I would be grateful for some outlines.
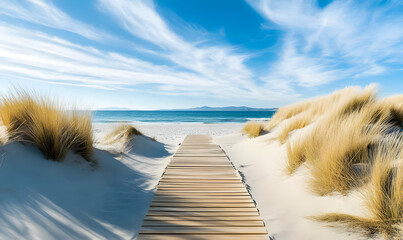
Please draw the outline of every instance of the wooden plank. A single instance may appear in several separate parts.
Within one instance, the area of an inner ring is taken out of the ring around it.
[[[242,183],[241,180],[242,179],[177,179],[179,180],[167,178],[164,177],[164,178],[159,181],[162,182],[168,182],[187,183]]]
[[[235,213],[244,212],[257,212],[256,208],[233,208],[229,207],[225,208],[221,207],[215,208],[211,208],[185,207],[155,207],[151,206],[148,211],[165,212],[237,212]]]
[[[241,235],[228,235],[220,234],[222,235],[204,234],[199,234],[193,235],[189,234],[185,235],[179,235],[173,234],[165,235],[164,234],[163,239],[160,234],[145,234],[140,236],[136,239],[143,240],[162,240],[160,239],[167,240],[268,240],[268,237],[263,235],[249,235],[245,234]]]
[[[164,174],[164,177],[168,179],[170,178],[174,178],[182,179],[180,178],[191,179],[196,179],[194,180],[203,179],[217,180],[221,179],[236,180],[241,179],[238,175],[233,173],[229,174],[213,175],[215,174],[205,174],[199,173],[196,175],[192,175],[187,173],[185,174],[171,173],[168,173]]]
[[[159,192],[164,193],[169,193],[173,192],[178,193],[187,193],[191,194],[196,193],[248,193],[246,189],[244,188],[222,188],[218,189],[206,188],[201,189],[187,188],[163,188],[159,189]]]
[[[181,177],[187,177],[199,179],[201,178],[212,179],[224,179],[227,177],[240,179],[238,176],[238,174],[234,172],[225,172],[219,175],[217,174],[212,174],[214,173],[209,174],[209,172],[193,172],[193,174],[192,175],[192,171],[179,171],[181,170],[175,171],[167,169],[165,173],[164,172],[164,177],[176,176]]]
[[[165,172],[167,171],[171,171],[184,172],[186,173],[198,171],[203,172],[209,172],[214,171],[219,172],[223,172],[236,174],[233,167],[231,166],[227,166],[225,167],[183,167],[179,168],[175,167],[168,167]]]
[[[211,196],[245,196],[249,197],[250,195],[246,192],[191,192],[187,193],[179,191],[159,192],[160,191],[156,192],[155,196],[186,196]]]
[[[267,234],[266,229],[263,227],[206,227],[185,227],[179,226],[181,227],[143,227],[140,231],[140,233],[147,234],[173,234],[171,233],[178,234],[260,234],[264,235]]]
[[[170,184],[162,183],[157,187],[161,190],[174,190],[172,189],[184,190],[188,189],[193,190],[191,189],[198,190],[203,190],[201,189],[207,190],[212,189],[217,190],[221,189],[224,190],[228,189],[229,190],[234,190],[238,189],[241,190],[246,190],[245,187],[238,183],[234,184],[210,184],[212,183],[206,184],[201,183],[203,184],[198,183],[194,184],[195,183],[177,184]]]
[[[165,198],[168,199],[179,199],[177,200],[186,199],[224,199],[222,200],[229,199],[235,199],[233,200],[239,199],[243,199],[241,200],[247,199],[251,199],[250,196],[245,194],[236,196],[232,195],[228,195],[226,196],[222,195],[212,196],[192,194],[193,195],[184,194],[180,195],[165,193],[166,194],[161,194],[155,195],[155,199]]]
[[[187,221],[261,221],[260,217],[258,216],[168,216],[152,215],[148,215],[145,217],[145,221],[176,221],[180,220]]]
[[[191,157],[223,157],[227,155],[222,154],[197,154],[191,153],[193,154],[187,153],[179,153],[181,154],[177,154],[176,157],[185,157],[183,158]]]
[[[180,217],[185,216],[206,217],[213,217],[234,216],[259,216],[258,212],[235,212],[225,211],[221,212],[217,211],[211,211],[189,212],[175,211],[177,212],[171,211],[148,211],[147,216],[157,215],[160,216],[178,216]]]
[[[263,227],[264,225],[262,221],[220,221],[214,220],[216,221],[207,220],[209,221],[203,220],[173,220],[169,221],[155,220],[146,220],[143,222],[143,226],[148,227],[173,227],[182,226],[186,227],[193,226],[207,226],[212,227],[210,226],[219,227],[236,226],[259,227]]]
[[[218,173],[222,173],[234,175],[238,175],[237,174],[233,169],[223,168],[179,168],[181,169],[175,168],[167,168],[165,172],[166,173],[170,172],[172,173],[176,173],[185,174],[189,175],[197,173],[213,173],[211,172]]]
[[[157,187],[161,189],[168,188],[189,187],[196,188],[244,188],[244,186],[242,184],[238,183],[232,184],[234,183],[226,184],[215,184],[211,183],[209,184],[191,183],[173,184],[175,183],[160,183]]]
[[[153,199],[153,203],[159,203],[157,202],[168,203],[172,202],[175,203],[193,203],[191,204],[200,203],[229,203],[227,204],[236,203],[253,203],[252,199],[246,198],[242,198],[244,199],[238,198],[224,198],[226,199],[220,198],[180,198],[180,199],[172,197],[173,198],[161,197],[156,197]]]
[[[255,208],[255,204],[251,202],[241,203],[236,202],[234,203],[230,203],[226,202],[222,203],[202,203],[198,202],[198,203],[193,202],[189,203],[173,202],[153,202],[150,207],[192,207],[196,206],[199,208],[205,207],[208,208],[221,208],[225,207],[236,208]]]

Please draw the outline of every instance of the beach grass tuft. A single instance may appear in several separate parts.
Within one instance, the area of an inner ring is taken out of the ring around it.
[[[104,141],[105,144],[113,145],[118,143],[120,145],[120,149],[119,152],[123,152],[128,146],[131,140],[136,136],[142,135],[142,133],[137,129],[133,126],[129,124],[120,124],[116,126],[115,125],[114,129],[105,136]]]
[[[309,125],[312,119],[311,118],[308,114],[304,114],[302,113],[292,118],[287,120],[286,124],[280,130],[277,136],[277,138],[281,144],[285,143],[290,133],[295,130],[304,128]]]
[[[262,133],[264,126],[262,122],[258,122],[253,121],[249,122],[244,126],[244,127],[242,131],[250,138],[254,138],[260,136],[261,132]]]
[[[77,111],[78,110],[66,110],[57,100],[44,97],[38,97],[36,94],[21,90],[16,90],[14,94],[2,97],[0,112],[1,119],[6,128],[10,138],[15,141],[26,142],[30,142],[37,146],[44,155],[46,159],[50,159],[56,161],[62,161],[70,149],[79,154],[87,161],[94,162],[91,158],[93,151],[93,134],[92,129],[91,114]]]
[[[382,234],[388,239],[399,239],[403,234],[403,143],[401,134],[392,134],[373,149],[372,157],[374,161],[370,168],[371,172],[368,184],[364,187],[363,191],[364,201],[369,214],[365,217],[359,217],[347,214],[339,213],[329,213],[313,217],[314,220],[330,223],[338,225],[343,225],[358,231],[362,231],[368,235]]]

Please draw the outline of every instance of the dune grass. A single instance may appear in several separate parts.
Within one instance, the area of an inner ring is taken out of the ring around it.
[[[281,144],[284,144],[286,141],[288,137],[290,132],[295,131],[293,130],[301,129],[307,126],[311,123],[311,116],[310,116],[307,114],[301,114],[287,120],[288,121],[282,129],[280,129],[279,134],[278,132],[277,138]]]
[[[384,99],[382,103],[388,108],[390,109],[393,123],[394,123],[398,126],[403,127],[403,95],[397,95],[389,97],[385,99]]]
[[[340,224],[369,235],[382,234],[389,239],[399,239],[403,234],[403,143],[401,134],[391,134],[373,149],[372,153],[374,162],[371,166],[371,173],[368,185],[364,188],[363,193],[365,205],[369,213],[367,217],[361,217],[338,213],[330,213],[312,217],[318,221],[336,224]]]
[[[314,99],[307,100],[302,102],[280,108],[265,126],[264,130],[269,131],[276,127],[285,120],[290,119],[294,117],[298,117],[308,119],[312,122],[320,116],[327,113],[331,109],[347,96],[353,96],[361,91],[359,87],[350,87],[340,90],[326,96],[319,97]],[[374,88],[374,85],[372,85],[368,88]],[[308,115],[304,117],[300,115]]]
[[[133,126],[128,124],[119,124],[109,133],[105,136],[104,141],[105,144],[113,145],[114,144],[119,144],[119,151],[120,153],[124,151],[128,146],[131,140],[136,136],[142,135],[142,133]]]
[[[36,94],[18,90],[13,94],[6,96],[1,99],[0,117],[8,132],[11,139],[15,141],[26,142],[30,142],[37,146],[47,159],[58,161],[62,161],[70,149],[79,154],[87,161],[94,162],[91,158],[93,151],[93,136],[91,118],[90,113],[84,113],[74,110],[66,111],[60,103],[54,99],[34,96]]]
[[[312,177],[310,183],[313,191],[321,195],[325,195],[337,191],[343,194],[347,194],[350,189],[358,185],[361,178],[366,176],[361,176],[361,172],[356,171],[355,166],[370,164],[372,160],[370,159],[369,154],[371,147],[375,144],[389,131],[390,127],[388,123],[388,115],[380,113],[375,106],[368,106],[368,107],[348,115],[341,115],[337,118],[331,119],[330,122],[325,121],[321,124],[318,124],[313,131],[310,138],[305,144],[305,156],[308,162]]]
[[[260,135],[262,132],[264,127],[263,123],[259,122],[251,121],[252,122],[248,122],[244,127],[242,131],[250,138],[254,138],[260,136]]]
[[[304,144],[304,140],[300,138],[295,141],[291,142],[287,142],[286,148],[286,152],[288,157],[288,161],[286,163],[286,173],[290,175],[294,173],[306,160],[305,151],[306,151],[306,147]]]
[[[376,100],[376,89],[372,86],[370,86],[358,92],[356,88],[351,88],[337,92],[329,96],[332,101],[328,101],[322,97],[321,102],[328,102],[325,104],[329,107],[327,112],[321,109],[314,112],[321,114],[315,116],[311,110],[301,113],[293,118],[304,116],[309,121],[309,116],[314,118],[310,120],[315,123],[312,129],[304,138],[292,143],[287,143],[287,153],[288,159],[287,172],[291,174],[303,163],[307,162],[311,172],[310,184],[313,191],[321,196],[336,191],[346,195],[351,188],[361,184],[360,181],[362,172],[357,171],[357,166],[362,166],[370,163],[369,155],[369,149],[390,130],[392,126],[389,108]],[[351,95],[344,95],[349,92]],[[316,108],[313,105],[311,109]]]
[[[373,84],[363,89],[353,87],[341,90],[327,96],[279,109],[279,116],[274,116],[270,127],[280,127],[278,137],[279,142],[286,143],[286,149],[288,158],[286,170],[289,174],[294,173],[304,162],[310,171],[309,180],[310,187],[313,192],[322,196],[335,192],[346,195],[353,189],[363,192],[364,201],[368,210],[368,216],[354,216],[342,213],[329,213],[314,217],[315,220],[343,226],[371,235],[381,233],[388,238],[398,238],[402,235],[403,225],[403,137],[402,129],[403,117],[403,95],[395,96],[382,100],[377,99],[377,89]],[[295,130],[303,128],[312,123],[312,128],[297,139],[289,140],[288,136]]]

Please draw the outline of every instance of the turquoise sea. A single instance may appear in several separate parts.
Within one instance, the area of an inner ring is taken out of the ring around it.
[[[253,120],[266,120],[271,118],[275,111],[115,111],[110,110],[106,111],[93,111],[93,121],[97,123],[110,123],[119,122],[142,123],[216,123],[239,122],[245,122]]]

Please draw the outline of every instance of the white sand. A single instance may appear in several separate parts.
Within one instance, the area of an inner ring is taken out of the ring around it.
[[[303,165],[292,177],[285,174],[286,152],[285,145],[281,145],[278,141],[272,140],[276,133],[275,131],[272,133],[264,135],[255,139],[250,139],[240,134],[235,134],[214,138],[215,142],[221,145],[230,158],[234,165],[242,174],[246,183],[249,187],[253,198],[256,202],[261,215],[265,223],[270,236],[274,239],[278,240],[293,240],[297,239],[302,240],[308,239],[317,240],[337,240],[341,239],[346,240],[367,239],[355,233],[348,232],[344,229],[326,227],[326,226],[320,223],[309,220],[306,217],[323,213],[338,212],[355,214],[361,216],[365,215],[365,211],[359,193],[353,193],[347,196],[338,195],[321,197],[314,194],[310,191],[307,182],[309,175],[308,169]],[[302,131],[309,131],[309,127]]]

